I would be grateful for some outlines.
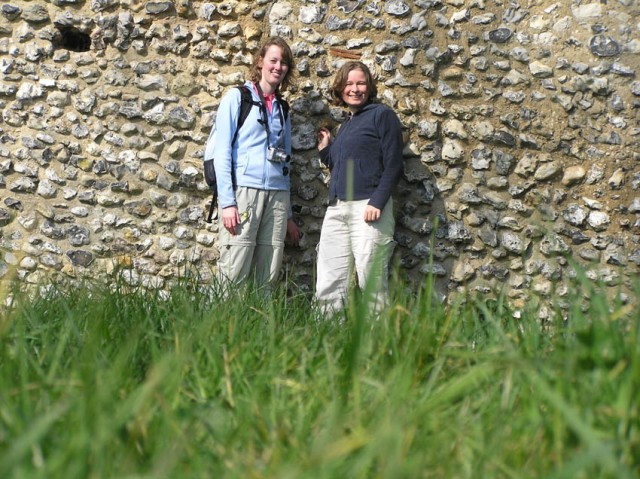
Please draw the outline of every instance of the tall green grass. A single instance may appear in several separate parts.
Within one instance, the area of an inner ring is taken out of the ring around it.
[[[430,287],[415,295],[395,294],[389,310],[376,319],[369,318],[367,306],[355,298],[341,318],[323,319],[307,296],[276,291],[269,299],[248,289],[225,295],[184,282],[165,297],[115,283],[111,286],[55,287],[35,298],[16,293],[13,307],[3,311],[0,321],[0,478],[543,478],[637,478],[640,472],[640,312],[611,301],[586,281],[577,285],[564,318],[542,325],[532,310],[515,320],[504,302],[476,299],[448,307],[433,301]]]

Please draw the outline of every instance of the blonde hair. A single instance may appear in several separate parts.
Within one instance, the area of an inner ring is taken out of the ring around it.
[[[341,67],[335,75],[333,83],[329,90],[334,105],[342,106],[346,106],[342,98],[342,94],[347,82],[349,73],[354,70],[360,70],[364,73],[367,87],[368,100],[371,101],[377,97],[377,88],[376,83],[368,67],[363,63],[359,61],[351,61],[342,65]]]
[[[260,65],[261,61],[263,61],[267,51],[272,46],[278,46],[281,50],[283,59],[283,63],[287,64],[288,68],[284,78],[278,88],[279,91],[285,91],[292,86],[293,76],[294,78],[295,61],[291,50],[287,42],[282,37],[270,37],[261,47],[254,57],[250,72],[250,80],[254,82],[259,82],[262,77],[262,69]]]

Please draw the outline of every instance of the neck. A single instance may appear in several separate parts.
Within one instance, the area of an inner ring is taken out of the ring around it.
[[[263,80],[262,79],[259,83],[259,84],[262,90],[263,94],[268,95],[274,94],[276,90],[272,85],[267,82]]]

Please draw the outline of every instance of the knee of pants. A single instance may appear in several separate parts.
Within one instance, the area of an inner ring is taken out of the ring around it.
[[[270,283],[274,283],[278,276],[283,259],[283,247],[279,245],[263,245],[257,244],[252,262],[252,267],[255,271],[256,277],[256,281],[261,284]]]
[[[226,245],[221,247],[220,256],[218,263],[218,272],[222,280],[234,282],[244,281],[248,278],[251,265],[251,260],[254,247],[249,245]]]
[[[354,252],[357,273],[361,276],[366,276],[371,275],[375,276],[384,275],[388,270],[388,264],[396,242],[391,238],[380,238],[370,245],[372,246],[364,251]]]

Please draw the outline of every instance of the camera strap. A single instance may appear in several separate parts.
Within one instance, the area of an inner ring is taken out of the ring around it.
[[[261,113],[264,120],[257,120],[264,125],[267,135],[267,142],[269,147],[273,147],[270,142],[270,138],[269,117],[265,101],[263,92],[259,82],[254,82],[255,87],[258,92]],[[282,130],[278,138],[281,139],[284,128],[285,122],[281,107],[279,107],[279,112],[282,126]]]

